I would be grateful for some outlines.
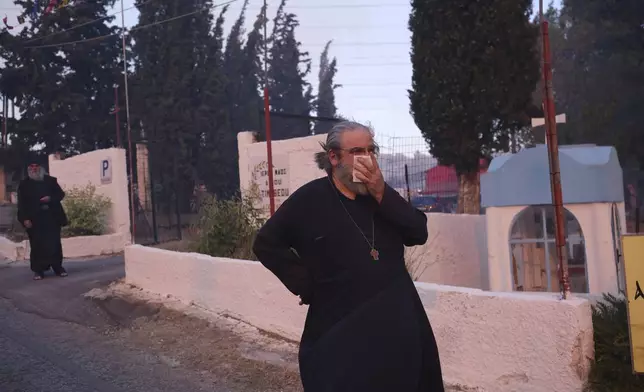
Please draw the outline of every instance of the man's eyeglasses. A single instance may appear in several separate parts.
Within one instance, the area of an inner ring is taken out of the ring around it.
[[[349,154],[354,155],[372,155],[370,154],[376,155],[380,152],[377,146],[370,146],[368,147],[356,147],[348,149],[339,149],[342,151],[348,152]]]

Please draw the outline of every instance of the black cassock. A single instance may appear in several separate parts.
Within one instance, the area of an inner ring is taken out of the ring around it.
[[[38,181],[28,178],[21,181],[18,190],[18,220],[22,225],[27,220],[32,221],[32,227],[27,232],[30,243],[30,262],[32,271],[36,273],[43,273],[52,267],[56,273],[62,265],[63,257],[61,239],[61,227],[67,225],[67,218],[61,203],[65,195],[58,183],[56,178],[46,175],[42,181]],[[50,201],[46,203],[39,200],[46,196],[50,196]]]
[[[428,236],[425,214],[412,207],[394,190],[387,185],[381,204],[369,196],[358,196],[354,201],[340,194],[328,177],[309,182],[292,194],[260,230],[254,245],[254,251],[261,263],[274,273],[289,290],[310,305],[300,345],[299,362],[304,392],[444,392],[438,351],[430,324],[412,280],[405,267],[404,246],[425,244]],[[371,256],[372,228],[375,228],[375,248],[380,253],[377,261]]]

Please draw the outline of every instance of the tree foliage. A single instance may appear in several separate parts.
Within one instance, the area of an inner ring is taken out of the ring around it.
[[[627,303],[626,299],[622,297],[616,297],[610,294],[604,294],[603,299],[592,307],[593,332],[595,345],[595,360],[592,366],[586,390],[588,392],[638,392],[644,390],[644,377],[640,375],[634,375],[632,369],[628,326]]]
[[[296,15],[285,11],[286,0],[282,0],[273,21],[274,26],[271,38],[271,44],[268,75],[271,110],[273,112],[301,116],[309,116],[311,111],[314,98],[311,85],[305,79],[311,69],[310,59],[307,52],[300,51],[301,43],[295,38],[295,30],[299,25]],[[271,122],[273,139],[278,140],[311,135],[311,122],[306,119],[285,118],[273,116]]]
[[[558,113],[567,113],[567,124],[559,126],[561,143],[593,143],[603,145],[612,145],[617,148],[621,163],[625,166],[640,169],[644,168],[644,155],[640,152],[644,145],[644,133],[641,129],[644,117],[640,102],[644,99],[644,52],[641,47],[644,40],[644,29],[641,24],[644,19],[644,3],[636,0],[628,0],[617,2],[594,0],[565,0],[560,11],[551,7],[549,14],[554,77],[553,82]]]
[[[538,79],[537,30],[530,20],[532,5],[531,0],[413,0],[409,26],[412,33],[412,88],[409,92],[411,113],[427,142],[431,152],[442,165],[454,166],[470,198],[465,207],[468,212],[478,212],[478,174],[480,158],[499,150],[508,150],[510,132],[521,129],[529,122],[525,112],[531,101],[531,95]]]
[[[329,59],[329,52],[331,41],[326,44],[320,56],[320,61],[318,75],[318,94],[314,103],[318,117],[336,118],[337,114],[337,108],[335,104],[335,90],[341,86],[334,83],[334,79],[337,72],[337,58]],[[317,121],[314,127],[314,133],[318,134],[327,132],[334,124],[329,121]]]
[[[74,154],[114,145],[115,133],[114,117],[110,113],[114,100],[113,86],[120,76],[122,50],[117,28],[108,24],[115,18],[107,14],[114,1],[87,2],[71,7],[60,8],[46,15],[41,11],[48,5],[40,1],[41,9],[34,20],[32,13],[34,3],[29,0],[19,0],[14,3],[23,9],[22,15],[29,21],[17,36],[13,36],[7,31],[0,33],[0,54],[5,62],[0,81],[0,90],[14,100],[19,112],[20,120],[10,138],[12,143],[30,146],[40,145],[45,154],[61,150]],[[84,40],[103,35],[107,39],[71,44],[59,45],[63,43]]]
[[[188,209],[195,186],[203,185],[220,199],[231,197],[239,191],[237,132],[263,130],[261,89],[267,64],[273,111],[286,114],[309,115],[313,107],[313,96],[310,84],[305,80],[310,72],[310,61],[294,35],[299,23],[295,14],[285,11],[286,1],[282,2],[274,18],[272,33],[265,42],[263,34],[266,12],[261,8],[249,32],[245,31],[248,1],[244,4],[228,35],[224,31],[228,7],[217,6],[213,0],[157,0],[153,2],[137,1],[139,21],[127,34],[130,123],[134,143],[147,143],[150,173],[157,203]],[[33,0],[16,0],[28,22],[25,29],[14,36],[5,31],[0,33],[0,56],[5,64],[0,73],[0,91],[16,101],[20,119],[10,125],[10,148],[3,150],[4,160],[19,161],[22,166],[30,150],[37,149],[42,156],[62,150],[67,156],[116,145],[115,118],[112,114],[115,84],[119,85],[119,103],[123,110],[125,103],[121,37],[119,28],[111,26],[114,16],[108,16],[116,0],[84,2],[60,9],[44,17],[42,12],[48,3],[42,0],[38,19],[32,21]],[[273,118],[274,137],[282,139],[310,134],[311,123],[307,120]],[[121,110],[120,127],[125,136],[125,111]],[[268,64],[262,60],[265,47],[270,48]]]

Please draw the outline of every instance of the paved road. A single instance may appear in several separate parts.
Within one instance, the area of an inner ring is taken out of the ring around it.
[[[227,389],[213,389],[213,384],[206,382],[197,374],[165,362],[156,356],[129,345],[121,339],[106,332],[106,326],[117,323],[116,319],[92,301],[83,298],[82,294],[96,287],[102,287],[124,276],[124,268],[122,256],[89,261],[70,261],[64,264],[71,276],[64,279],[48,275],[43,281],[32,281],[30,271],[25,264],[0,266],[0,392],[196,392],[202,391],[219,392]]]

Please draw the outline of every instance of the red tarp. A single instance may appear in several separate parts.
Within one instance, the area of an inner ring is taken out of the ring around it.
[[[447,196],[454,196],[458,194],[459,186],[458,178],[454,167],[444,166],[439,165],[427,170],[425,174],[425,190],[421,193],[428,195],[449,197]],[[487,161],[484,159],[480,159],[480,169],[479,173],[485,173],[487,169]]]

